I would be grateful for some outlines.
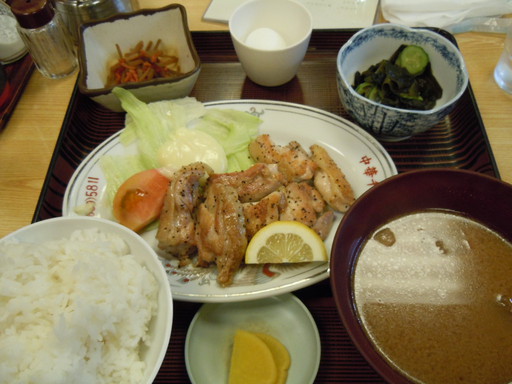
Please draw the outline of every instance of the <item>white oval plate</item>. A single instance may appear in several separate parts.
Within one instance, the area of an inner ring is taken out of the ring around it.
[[[396,167],[389,155],[379,142],[361,128],[350,122],[329,112],[298,104],[260,100],[235,100],[204,103],[209,108],[235,109],[258,115],[263,121],[259,133],[268,133],[276,143],[284,145],[295,139],[306,149],[314,143],[324,146],[343,171],[351,184],[357,197],[377,183],[397,173]],[[256,265],[244,266],[239,270],[231,286],[223,288],[216,283],[216,268],[198,268],[192,267],[178,268],[177,261],[161,258],[167,272],[174,299],[185,301],[204,302],[217,302],[238,301],[262,298],[293,291],[314,284],[329,277],[329,263],[319,263],[261,266]],[[100,158],[106,154],[113,155],[134,154],[137,150],[136,145],[124,146],[119,141],[119,132],[102,143],[87,156],[74,173],[66,189],[63,205],[63,215],[79,215],[73,210],[91,201],[95,206],[94,211],[91,215],[114,220],[111,211],[111,206],[105,203],[106,181],[99,163]],[[336,230],[341,220],[342,214],[337,214],[333,228],[325,241],[329,255]],[[141,234],[159,253],[154,230]]]
[[[298,298],[291,294],[286,294],[278,296],[240,303],[216,303],[204,304],[196,314],[188,329],[185,345],[185,359],[187,371],[192,384],[228,383],[229,369],[233,339],[237,329],[266,333],[278,339],[289,351],[291,358],[291,364],[288,374],[288,383],[299,383],[308,384],[314,382],[319,367],[321,354],[321,345],[318,330],[315,322],[307,308]]]

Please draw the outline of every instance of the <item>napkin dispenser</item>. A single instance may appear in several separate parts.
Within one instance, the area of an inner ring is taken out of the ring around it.
[[[507,14],[512,13],[512,0],[432,0],[428,1],[420,0],[381,0],[381,8],[383,16],[387,21],[412,27],[437,27],[451,30],[454,32],[463,32],[467,30],[482,30],[492,32],[503,32],[503,28],[496,24],[500,16]]]

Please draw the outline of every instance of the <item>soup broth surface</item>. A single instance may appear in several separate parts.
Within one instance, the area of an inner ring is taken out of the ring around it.
[[[504,384],[512,382],[512,244],[477,222],[454,213],[442,211],[426,211],[403,216],[378,229],[367,241],[362,250],[356,265],[353,284],[356,304],[361,321],[367,333],[381,355],[414,382],[430,384],[476,383],[489,384]]]

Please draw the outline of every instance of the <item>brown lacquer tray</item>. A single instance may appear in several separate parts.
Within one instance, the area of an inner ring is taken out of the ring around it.
[[[9,83],[9,96],[7,102],[2,111],[0,109],[0,132],[3,130],[12,114],[17,103],[35,67],[31,55],[27,54],[20,59],[10,64],[4,66]]]
[[[342,44],[354,34],[356,30],[323,30],[314,32],[307,55],[296,78],[286,85],[274,88],[260,87],[247,79],[237,59],[228,32],[194,32],[193,36],[202,64],[202,70],[192,95],[201,101],[248,99],[264,99],[304,104],[331,112],[350,120],[338,97],[335,78],[337,53]],[[426,133],[402,142],[384,144],[400,172],[429,167],[451,167],[468,169],[498,177],[498,172],[472,90],[470,85],[452,113],[442,122]],[[113,113],[80,94],[76,86],[51,162],[33,220],[37,221],[61,215],[63,198],[67,184],[75,170],[87,154],[108,137],[123,128],[125,113]],[[295,293],[307,305],[315,320],[321,337],[322,355],[316,383],[382,383],[383,381],[367,363],[354,347],[340,321],[327,280]],[[168,353],[155,383],[189,383],[184,360],[184,346],[188,325],[201,304],[176,301],[172,335]],[[444,31],[438,30],[440,34],[455,42],[453,37]]]

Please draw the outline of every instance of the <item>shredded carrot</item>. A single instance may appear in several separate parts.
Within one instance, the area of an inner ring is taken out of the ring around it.
[[[116,43],[116,47],[119,58],[122,59],[123,55],[119,45],[117,44]]]
[[[134,51],[140,51],[143,47],[144,45],[142,41],[139,41],[137,45],[135,46]]]
[[[118,43],[116,49],[118,55],[118,59],[116,63],[110,67],[110,69],[107,81],[107,86],[111,86],[131,82],[137,82],[156,78],[175,77],[181,74],[179,63],[179,58],[175,55],[166,53],[160,48],[161,42],[159,38],[155,44],[150,40],[144,47],[144,43],[140,40],[129,52],[123,53]]]

